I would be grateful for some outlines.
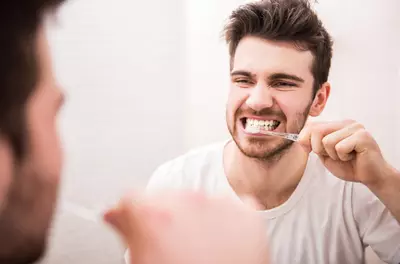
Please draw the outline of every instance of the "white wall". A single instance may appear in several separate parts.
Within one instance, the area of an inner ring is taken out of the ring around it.
[[[244,0],[174,0],[170,1],[94,0],[71,0],[63,9],[60,15],[60,27],[51,29],[50,37],[58,75],[67,92],[68,102],[62,114],[61,126],[66,148],[66,161],[63,197],[86,206],[96,208],[114,201],[128,188],[141,188],[156,165],[193,147],[226,138],[228,134],[225,127],[225,102],[228,90],[229,74],[228,54],[220,34],[224,20],[232,9]],[[397,106],[400,93],[400,37],[398,31],[400,22],[396,14],[400,7],[400,0],[320,0],[316,7],[336,40],[331,79],[333,90],[328,106],[321,119],[333,119],[352,118],[363,122],[376,137],[388,159],[400,167],[398,159],[400,140],[394,137],[400,133],[400,111]],[[122,248],[114,234],[105,227],[87,222],[66,212],[60,212],[56,222],[49,257],[43,262],[52,264],[109,263],[121,263]]]
[[[226,19],[229,15],[231,11],[244,1],[242,0],[200,0],[187,0],[186,3],[185,15],[186,21],[186,45],[185,66],[186,70],[185,103],[185,128],[184,148],[188,149],[200,146],[215,141],[225,139],[228,135],[225,119],[225,103],[227,96],[229,85],[229,56],[221,33]]]

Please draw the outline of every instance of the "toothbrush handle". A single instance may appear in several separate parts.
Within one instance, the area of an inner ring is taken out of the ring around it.
[[[63,201],[61,205],[62,209],[63,210],[67,212],[71,213],[85,220],[98,223],[102,222],[102,218],[101,213],[87,208],[83,206],[67,201]]]
[[[290,133],[286,134],[287,137],[286,138],[293,141],[297,141],[299,136],[298,134],[291,134]]]
[[[293,141],[297,141],[299,136],[298,134],[288,133],[283,133],[270,131],[266,131],[266,134],[268,134],[272,136],[277,136]]]

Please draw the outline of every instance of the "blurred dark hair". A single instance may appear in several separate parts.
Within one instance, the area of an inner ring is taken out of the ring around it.
[[[233,11],[227,24],[224,29],[225,40],[229,46],[229,52],[231,59],[231,68],[236,50],[240,40],[247,36],[254,36],[270,40],[293,42],[298,49],[311,51],[314,56],[314,61],[312,67],[312,72],[314,79],[314,96],[323,83],[327,81],[331,64],[332,52],[332,39],[311,7],[309,1],[305,0],[264,0],[257,2],[246,4]]]
[[[0,136],[4,137],[9,140],[17,158],[20,159],[23,157],[26,143],[25,120],[26,103],[35,88],[38,76],[37,51],[36,49],[37,33],[45,14],[58,6],[64,0],[2,0],[0,6]]]

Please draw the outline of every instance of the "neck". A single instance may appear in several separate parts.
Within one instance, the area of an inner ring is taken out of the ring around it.
[[[260,160],[248,157],[244,155],[232,140],[225,148],[224,153],[224,166],[227,177],[233,189],[239,196],[250,195],[256,198],[261,205],[267,210],[280,205],[288,199],[294,191],[301,179],[307,164],[308,155],[301,146],[295,143],[281,156],[279,160]]]

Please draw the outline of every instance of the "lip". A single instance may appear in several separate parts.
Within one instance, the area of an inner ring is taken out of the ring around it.
[[[273,116],[243,116],[239,118],[241,120],[245,118],[247,119],[262,120],[275,120],[281,122],[283,121],[278,118],[279,117]]]

